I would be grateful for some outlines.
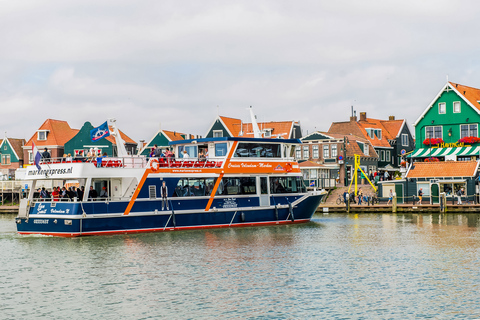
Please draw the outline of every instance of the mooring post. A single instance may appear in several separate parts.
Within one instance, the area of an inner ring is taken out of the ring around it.
[[[396,192],[393,192],[392,207],[392,213],[397,213],[397,197]]]

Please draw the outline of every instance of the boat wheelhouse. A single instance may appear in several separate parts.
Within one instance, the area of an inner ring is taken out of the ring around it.
[[[309,222],[325,193],[325,191],[306,191],[298,164],[294,159],[295,146],[302,141],[294,139],[233,138],[228,137],[186,140],[170,142],[170,148],[176,156],[153,158],[141,156],[100,157],[93,159],[74,159],[68,162],[61,159],[50,159],[42,161],[40,170],[35,166],[28,166],[25,179],[32,180],[32,186],[27,198],[21,200],[19,214],[16,219],[18,233],[23,234],[41,234],[72,237],[76,236],[178,230],[194,228],[211,228]],[[82,197],[72,191],[65,198],[40,197],[39,188],[49,189],[67,184],[85,188]],[[102,197],[95,197],[95,192],[98,196],[102,192]]]

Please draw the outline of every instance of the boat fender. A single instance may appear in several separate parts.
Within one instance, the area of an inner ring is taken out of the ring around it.
[[[159,163],[158,159],[152,159],[150,162],[150,169],[154,172],[158,171],[159,167]]]
[[[294,222],[295,219],[294,218],[293,207],[291,203],[289,203],[289,211],[292,223],[293,222]]]
[[[278,208],[276,204],[275,206],[275,217],[277,221],[278,219]]]
[[[240,217],[242,222],[245,222],[245,213],[243,212],[242,211]]]

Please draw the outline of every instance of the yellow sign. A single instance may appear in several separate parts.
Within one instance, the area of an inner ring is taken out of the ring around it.
[[[442,143],[438,145],[434,146],[431,147],[433,148],[448,148],[465,147],[471,147],[471,145],[466,145],[466,144],[462,142],[460,143]]]

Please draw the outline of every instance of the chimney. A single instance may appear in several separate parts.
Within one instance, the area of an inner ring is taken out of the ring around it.
[[[395,120],[395,116],[389,116],[389,119],[390,121]]]
[[[367,119],[366,112],[361,112],[360,115],[360,121],[367,121]]]
[[[350,118],[350,122],[356,122],[357,121],[357,117],[355,116],[351,116]]]

